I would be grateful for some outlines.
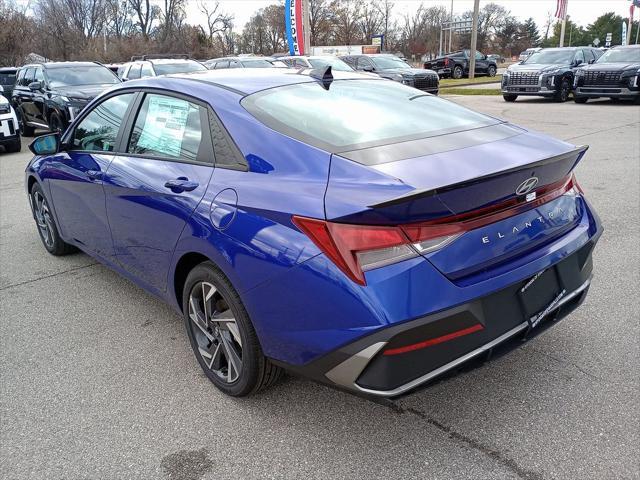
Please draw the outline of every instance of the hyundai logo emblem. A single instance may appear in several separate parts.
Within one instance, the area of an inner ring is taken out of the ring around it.
[[[530,192],[537,186],[539,180],[536,176],[529,178],[521,183],[517,188],[515,192],[518,195],[524,195]]]

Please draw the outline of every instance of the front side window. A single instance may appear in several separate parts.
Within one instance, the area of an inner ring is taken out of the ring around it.
[[[221,61],[216,63],[214,69],[225,69],[229,67],[229,61]]]
[[[27,86],[34,81],[35,69],[36,68],[28,68],[26,72],[23,80],[22,85]]]
[[[16,85],[23,85],[24,80],[26,71],[25,69],[20,69],[18,72],[16,79]]]
[[[138,113],[128,146],[129,153],[172,159],[179,159],[196,162],[202,138],[202,132],[199,106],[182,99],[155,94],[147,94]]]
[[[37,68],[35,72],[34,79],[34,81],[43,83],[44,85],[45,80],[44,75],[42,68]]]
[[[336,152],[400,142],[498,124],[498,120],[469,110],[452,102],[419,92],[401,84],[384,80],[334,80],[327,90],[316,82],[285,86],[262,91],[245,97],[240,103],[256,118],[273,129],[328,151]]]
[[[577,63],[585,63],[585,58],[584,54],[582,50],[578,50],[576,53],[574,60]]]
[[[150,77],[154,76],[154,73],[150,65],[151,64],[146,63],[142,64],[141,73],[141,78]]]
[[[134,93],[130,93],[112,97],[99,104],[78,124],[73,133],[72,144],[73,149],[85,151],[110,152],[114,150],[116,138],[129,104],[133,101]]]
[[[130,80],[137,79],[139,79],[141,74],[141,64],[133,64],[130,68],[127,78]]]
[[[378,57],[375,57],[373,61],[378,69],[382,70],[395,69],[409,69],[412,67],[398,57],[388,56],[382,56]]]

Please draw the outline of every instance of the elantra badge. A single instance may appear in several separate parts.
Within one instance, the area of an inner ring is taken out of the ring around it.
[[[515,192],[518,196],[527,194],[533,190],[537,186],[539,179],[535,176],[529,178],[521,183],[517,188]]]

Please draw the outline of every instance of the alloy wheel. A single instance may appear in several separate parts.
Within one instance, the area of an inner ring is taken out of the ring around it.
[[[197,282],[189,294],[189,324],[197,344],[199,353],[205,365],[223,381],[229,384],[236,382],[242,373],[243,360],[242,353],[242,341],[237,322],[227,302],[216,287],[208,282]]]
[[[36,220],[43,241],[48,248],[53,248],[54,244],[53,229],[53,225],[50,211],[46,200],[40,191],[36,191],[33,196],[34,207]]]

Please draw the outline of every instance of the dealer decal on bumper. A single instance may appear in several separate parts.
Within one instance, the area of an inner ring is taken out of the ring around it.
[[[566,294],[566,289],[563,289],[544,310],[537,314],[531,317],[528,321],[531,328],[535,328],[541,320],[553,310],[557,306],[560,301]]]

